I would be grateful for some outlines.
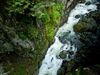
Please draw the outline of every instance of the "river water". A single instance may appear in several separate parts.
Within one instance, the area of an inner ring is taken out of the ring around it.
[[[78,23],[78,22],[84,14],[85,17],[86,15],[87,14],[92,11],[94,11],[98,8],[97,7],[95,4],[91,4],[87,5],[84,3],[80,3],[76,5],[74,9],[73,8],[69,15],[68,20],[62,27],[60,27],[55,36],[55,40],[54,42],[48,49],[44,59],[43,58],[42,64],[39,70],[39,74],[37,75],[57,75],[57,72],[60,67],[61,67],[63,60],[70,61],[72,58],[73,60],[76,52],[77,52],[78,48],[78,46],[75,33],[73,29],[73,26]],[[66,54],[66,58],[62,59],[63,58],[60,58],[59,54],[63,51],[69,52],[67,51],[72,52],[73,52],[73,54],[67,53]],[[88,0],[86,1],[90,1],[92,0]]]

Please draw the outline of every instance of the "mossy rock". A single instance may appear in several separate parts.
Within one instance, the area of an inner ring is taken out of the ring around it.
[[[92,18],[85,18],[82,20],[80,20],[78,24],[74,25],[74,31],[77,32],[92,31],[96,29],[96,23],[94,19]]]
[[[67,52],[65,51],[61,51],[59,55],[59,56],[61,59],[65,59],[67,54]]]

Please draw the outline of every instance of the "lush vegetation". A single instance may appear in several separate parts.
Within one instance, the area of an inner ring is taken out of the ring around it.
[[[0,65],[1,72],[0,73],[6,75],[4,74],[13,75],[37,75],[37,69],[38,69],[43,58],[43,55],[45,55],[47,49],[53,41],[53,38],[57,29],[60,25],[60,20],[62,15],[63,5],[63,4],[58,2],[58,0],[7,0],[6,1],[1,0],[0,3],[0,11],[1,9],[0,16],[0,63],[3,67],[2,69]],[[82,46],[82,50],[78,50],[81,52],[77,52],[76,58],[79,60],[78,64],[73,60],[62,65],[65,65],[58,71],[59,75],[93,75],[91,74],[96,68],[99,69],[100,69],[100,65],[98,64],[95,65],[93,62],[94,61],[97,62],[98,58],[96,61],[95,57],[93,61],[92,58],[93,59],[89,54],[89,52],[91,56],[91,52],[93,53],[97,53],[96,56],[97,58],[97,55],[100,51],[100,50],[94,50],[96,49],[100,49],[100,48],[97,44],[100,44],[98,40],[100,37],[96,38],[98,36],[100,36],[100,25],[99,27],[100,21],[100,10],[98,13],[98,10],[95,14],[94,12],[90,15],[87,16],[89,17],[93,17],[89,19],[89,18],[82,19],[82,21],[78,21],[80,22],[74,26],[74,30],[79,37],[78,37],[81,41],[83,44],[84,42],[85,50]],[[92,60],[91,66],[84,67],[84,64],[80,64],[82,63],[86,63],[88,62],[87,59]],[[76,63],[77,67],[73,69]],[[97,46],[94,47],[94,45],[97,45]],[[86,58],[86,62],[84,62],[85,60]],[[96,44],[93,44],[95,43],[96,41]],[[79,0],[74,0],[77,1]],[[88,47],[90,48],[85,48]],[[86,57],[89,56],[88,58]],[[6,72],[8,73],[3,73]]]
[[[62,4],[58,2],[53,0],[49,1],[41,0],[7,0],[6,2],[2,3],[2,8],[0,8],[2,10],[0,13],[0,35],[3,37],[0,37],[0,46],[1,44],[0,51],[0,61],[2,61],[6,67],[3,69],[8,70],[12,71],[11,72],[10,75],[32,75],[35,71],[42,59],[44,54],[46,51],[49,45],[53,42],[53,38],[55,34],[57,26],[58,28],[59,26],[60,20],[62,13],[63,8],[63,4]]]
[[[43,51],[43,48],[36,47],[38,46],[42,47],[42,45],[48,42],[48,45],[51,41],[52,42],[54,36],[56,31],[56,28],[59,26],[61,14],[63,7],[64,6],[60,3],[56,1],[45,1],[41,0],[43,1],[36,0],[38,1],[24,0],[9,0],[11,1],[7,1],[5,6],[4,7],[3,12],[0,13],[1,15],[0,22],[2,27],[3,25],[4,27],[4,29],[1,29],[7,33],[4,35],[8,34],[9,40],[11,40],[16,38],[18,39],[22,39],[22,41],[26,40],[27,39],[31,41],[33,41],[34,44],[35,42],[35,49],[41,50],[42,49]],[[8,41],[6,44],[11,47],[12,45],[11,46],[8,42],[10,41]],[[4,47],[6,48],[1,51],[3,51],[8,47]],[[41,41],[43,41],[43,44],[41,44]],[[2,37],[3,32],[1,32],[2,34],[1,33]],[[12,48],[11,51],[13,51]],[[5,16],[2,16],[3,15]]]
[[[24,17],[23,20],[24,18],[24,22],[25,21],[29,21],[29,23],[32,23],[32,20],[29,20],[29,18],[33,18],[34,21],[40,20],[43,26],[41,26],[45,28],[48,40],[52,39],[55,31],[55,26],[56,28],[59,23],[61,15],[61,12],[63,8],[63,5],[60,3],[56,3],[52,1],[47,1],[49,2],[43,1],[38,1],[40,2],[25,0],[19,0],[15,1],[11,0],[13,1],[8,1],[8,7],[7,9],[9,13],[9,15],[15,15],[13,16],[24,15],[21,17]],[[36,37],[38,33],[37,28],[36,30],[34,26],[32,27],[29,27],[29,31],[30,29],[31,28],[31,31],[28,32],[31,33],[31,36],[29,35],[31,37]],[[39,28],[41,24],[39,25],[35,24],[37,23],[35,21],[34,24],[32,25],[37,25]],[[26,18],[26,20],[25,19],[25,17],[23,16],[27,16],[28,18]],[[35,33],[33,33],[34,31],[35,30]]]

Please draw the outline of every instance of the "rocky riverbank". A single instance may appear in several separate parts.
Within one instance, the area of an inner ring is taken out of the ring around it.
[[[63,60],[62,68],[60,68],[59,72],[58,70],[58,75],[74,75],[72,74],[79,75],[98,75],[100,74],[99,69],[100,69],[99,64],[100,66],[100,62],[98,58],[99,56],[100,58],[100,45],[99,47],[100,43],[100,28],[99,30],[100,26],[100,4],[97,4],[97,8],[98,8],[97,10],[85,15],[77,15],[76,18],[81,18],[79,22],[74,26],[74,31],[76,32],[77,38],[78,40],[79,38],[79,40],[81,44],[80,44],[81,46],[77,52],[76,56],[75,56],[74,60],[68,61],[70,62],[64,61]],[[89,4],[91,4],[90,2]],[[90,11],[89,9],[88,11]],[[63,54],[62,56],[64,56]]]

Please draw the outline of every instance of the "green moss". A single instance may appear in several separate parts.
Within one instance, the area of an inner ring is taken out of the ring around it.
[[[43,19],[43,22],[45,25],[46,30],[47,38],[49,41],[53,40],[53,38],[55,34],[55,30],[60,24],[59,25],[61,16],[61,10],[63,9],[63,5],[60,3],[54,3],[54,5],[48,8],[47,9],[46,13],[48,14],[44,15],[42,19]],[[44,20],[45,20],[45,21],[44,22]]]
[[[32,39],[33,38],[37,38],[39,33],[38,29],[33,25],[29,25],[31,26],[28,26],[28,33],[27,33],[29,38]]]
[[[61,14],[62,14],[63,5],[62,3],[58,3],[53,1],[48,1],[48,3],[44,1],[43,1],[38,2],[37,0],[37,4],[35,1],[31,2],[33,1],[24,0],[20,1],[20,0],[15,1],[17,0],[13,0],[6,2],[8,3],[8,7],[6,7],[8,11],[11,15],[15,14],[17,17],[19,13],[20,14],[22,15],[23,14],[24,16],[21,16],[23,17],[25,16],[30,17],[36,17],[36,18],[41,20],[42,21],[45,28],[44,28],[46,32],[46,37],[49,41],[49,39],[53,39],[55,33],[55,29],[58,25],[59,26]],[[30,25],[32,26],[28,26],[28,30],[25,35],[21,34],[20,33],[20,37],[24,39],[28,37],[25,36],[29,35],[27,36],[32,39],[33,38],[38,38],[38,34],[39,34],[38,28],[35,28],[37,27]]]
[[[27,73],[25,69],[25,66],[22,64],[18,64],[18,67],[17,67],[15,71],[11,72],[10,75],[27,75]],[[17,65],[17,64],[13,64],[16,65]]]
[[[86,31],[87,23],[83,22],[79,23],[78,24],[74,26],[74,31],[77,32],[83,32],[85,29]]]
[[[46,25],[46,29],[47,39],[50,41],[52,41],[55,34],[55,27],[54,26],[49,24],[50,25]]]
[[[28,58],[22,58],[24,59],[20,58],[17,58],[17,60],[13,60],[8,62],[4,64],[5,70],[5,71],[9,71],[10,72],[9,75],[32,75],[33,74],[34,66],[36,64],[34,64],[32,59]],[[36,62],[35,61],[35,63],[36,63]],[[33,66],[32,67],[32,65],[33,65]]]
[[[19,37],[24,40],[28,37],[22,33],[19,33]]]
[[[74,31],[77,32],[92,31],[94,31],[95,30],[97,25],[96,24],[95,20],[92,18],[85,18],[81,20],[80,20],[78,24],[74,25]]]
[[[60,3],[58,3],[53,6],[51,11],[53,12],[49,15],[51,15],[51,20],[55,23],[53,24],[58,24],[60,20],[61,14],[61,10],[63,9],[63,5]]]

